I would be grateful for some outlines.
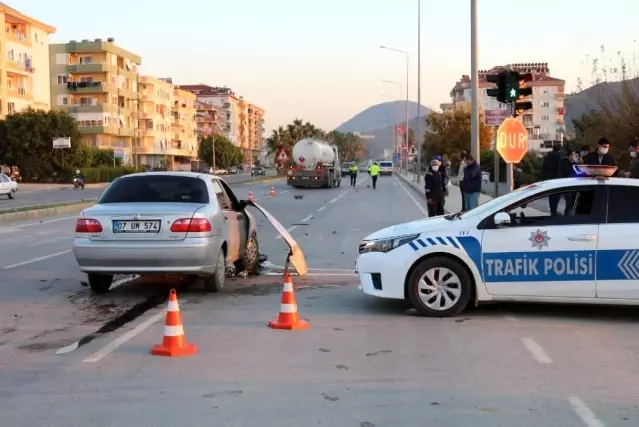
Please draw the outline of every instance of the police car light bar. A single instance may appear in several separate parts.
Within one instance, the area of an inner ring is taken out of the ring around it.
[[[617,166],[597,165],[574,165],[573,167],[578,177],[589,177],[606,178],[614,176],[617,170]]]

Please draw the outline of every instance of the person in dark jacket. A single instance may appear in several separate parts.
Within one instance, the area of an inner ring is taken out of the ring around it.
[[[598,148],[597,152],[592,152],[583,157],[583,164],[588,165],[596,165],[617,166],[615,161],[612,155],[608,154],[610,147],[610,143],[605,137],[601,137],[598,142]]]
[[[564,160],[564,168],[563,177],[575,177],[579,175],[575,167],[581,164],[581,158],[580,153],[575,150],[569,151],[567,156]]]
[[[438,159],[433,159],[430,164],[430,166],[424,178],[425,186],[425,192],[427,203],[429,217],[444,215],[444,202],[445,194],[444,196],[445,183],[443,171],[441,169],[440,171],[441,163]]]
[[[554,144],[551,153],[548,153],[544,159],[542,166],[542,179],[547,180],[556,179],[564,177],[566,172],[566,161],[563,157],[560,151],[560,145]],[[557,214],[557,210],[561,195],[557,194],[549,195],[549,205],[550,211],[553,216]]]
[[[636,137],[635,140],[628,145],[629,153],[631,160],[629,170],[622,175],[625,177],[639,179],[639,141]]]
[[[480,167],[471,154],[467,154],[465,158],[465,163],[463,179],[460,189],[462,192],[464,200],[464,207],[467,211],[476,208],[479,202],[479,195],[481,191],[482,181],[482,175]]]

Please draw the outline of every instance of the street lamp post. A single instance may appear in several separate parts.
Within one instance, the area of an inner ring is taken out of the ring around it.
[[[398,148],[400,144],[399,142],[400,140],[397,134],[397,131],[394,132],[395,149],[395,153],[399,153],[399,148]],[[396,126],[396,130],[400,125],[401,121],[401,108],[397,108]],[[383,97],[401,101],[402,100],[401,91],[400,93],[400,97],[398,98],[394,96],[384,94],[380,95]]]
[[[417,15],[418,19],[417,34],[417,97],[417,127],[416,131],[417,151],[416,174],[415,181],[420,184],[422,148],[422,142],[423,136],[421,130],[421,0],[418,0],[418,6]]]
[[[409,55],[407,51],[402,50],[389,47],[383,45],[379,48],[392,51],[406,55],[406,87],[405,92],[406,92],[405,115],[405,128],[404,137],[407,145],[408,144],[409,124],[409,118],[410,120],[409,113]]]
[[[478,81],[478,11],[477,13],[478,4],[477,0],[471,0],[471,153],[475,161],[479,162],[480,156],[479,131],[479,115],[478,98],[479,94]]]
[[[402,88],[402,84],[399,82],[397,82],[389,80],[382,79],[382,82],[395,85],[398,87],[399,91],[399,99],[401,100],[403,97]],[[397,134],[397,129],[395,129],[395,140],[396,142],[394,151],[397,152],[397,143],[398,139]]]

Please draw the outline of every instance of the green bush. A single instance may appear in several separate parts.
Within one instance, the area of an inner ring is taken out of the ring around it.
[[[136,169],[134,167],[126,166],[121,166],[119,167],[104,167],[84,168],[80,169],[83,173],[85,177],[85,183],[93,183],[110,182],[119,177],[130,174],[135,173]],[[70,179],[72,181],[73,172]]]
[[[520,163],[514,166],[521,168],[520,180],[522,184],[530,184],[541,180],[541,173],[543,158],[537,153],[528,152],[524,157]],[[483,150],[481,153],[481,166],[482,170],[489,173],[491,182],[494,182],[494,167],[495,163],[493,150]],[[500,156],[499,161],[499,182],[506,182],[506,164]]]

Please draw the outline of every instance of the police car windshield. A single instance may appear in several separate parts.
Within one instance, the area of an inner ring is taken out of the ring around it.
[[[539,188],[540,187],[534,184],[528,186],[522,187],[510,193],[506,194],[480,205],[476,208],[462,214],[462,218],[483,217],[494,212],[501,206],[508,205],[518,199],[522,198],[522,195],[526,194]]]

